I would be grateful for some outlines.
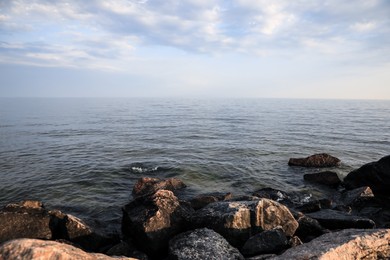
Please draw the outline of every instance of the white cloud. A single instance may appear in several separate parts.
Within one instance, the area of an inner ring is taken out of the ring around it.
[[[372,21],[368,22],[358,22],[352,25],[351,28],[356,31],[361,32],[367,32],[372,30],[375,29],[377,25],[376,22]]]

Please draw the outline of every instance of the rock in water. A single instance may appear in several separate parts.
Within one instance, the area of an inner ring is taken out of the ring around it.
[[[358,169],[351,172],[344,178],[344,183],[347,189],[353,189],[365,186],[369,186],[376,195],[386,195],[390,196],[390,155],[382,158],[378,161],[369,163],[364,165]]]
[[[364,205],[364,203],[369,201],[373,199],[374,195],[370,187],[362,187],[355,189],[346,191],[341,194],[341,199],[346,206],[351,206],[356,205],[354,206]]]
[[[325,153],[321,153],[323,154],[317,154],[304,158],[290,158],[288,165],[292,166],[313,167],[332,167],[339,166],[341,161],[337,158]]]
[[[375,227],[375,223],[370,219],[352,215],[343,212],[327,209],[319,211],[312,213],[306,214],[311,218],[316,219],[320,223],[322,227],[333,230],[337,229],[358,228],[364,228],[369,229]]]
[[[171,259],[184,260],[202,260],[206,259],[215,260],[224,259],[228,260],[230,259],[234,260],[238,259],[243,260],[244,258],[237,249],[232,246],[219,234],[212,230],[205,228],[201,229],[197,229],[193,231],[189,231],[181,234],[175,237],[171,240],[169,244],[170,254]]]
[[[246,256],[252,256],[256,255],[274,253],[278,253],[288,247],[288,242],[287,238],[282,229],[277,228],[272,230],[267,230],[250,237],[244,245],[241,250],[242,254]]]
[[[281,227],[287,236],[292,236],[299,225],[287,207],[279,203],[272,200],[264,198],[254,201],[220,202],[215,202],[195,212],[192,217],[191,221],[195,227],[199,228],[206,227],[214,230],[224,236],[233,246],[240,247],[249,239],[249,237],[264,230],[269,230],[279,226]]]
[[[117,258],[113,258],[103,254],[88,253],[80,249],[70,245],[57,242],[53,241],[47,241],[35,239],[19,239],[15,240],[12,240],[5,243],[0,246],[0,259],[73,259],[96,260],[126,259],[131,260],[137,260],[133,258],[127,258],[121,257]]]
[[[123,209],[122,230],[125,235],[132,237],[134,242],[142,251],[147,252],[153,256],[160,256],[165,253],[167,253],[168,247],[168,241],[174,236],[186,230],[190,216],[194,212],[190,205],[180,202],[173,192],[168,190],[159,190],[151,196],[140,197],[126,205]]]
[[[346,260],[367,259],[390,259],[390,229],[375,229],[369,230],[351,229],[347,229],[338,232],[330,233],[321,236],[308,243],[289,249],[281,255],[271,259],[277,260],[288,259],[321,259],[325,260],[342,259]]]
[[[144,177],[139,179],[138,180],[134,186],[133,189],[132,193],[134,197],[138,197],[152,194],[159,190],[168,190],[173,191],[179,189],[185,188],[186,186],[181,180],[174,178],[167,179],[165,180],[157,178]]]
[[[337,173],[330,171],[327,171],[323,172],[309,174],[305,174],[304,176],[304,180],[308,181],[333,187],[336,187],[341,184],[341,181],[338,176]]]

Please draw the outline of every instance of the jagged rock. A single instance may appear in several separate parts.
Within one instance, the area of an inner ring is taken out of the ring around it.
[[[322,154],[317,154],[304,158],[290,158],[288,164],[288,165],[292,166],[311,167],[332,167],[339,166],[341,161],[337,158],[325,153],[320,153]]]
[[[277,260],[292,259],[321,259],[325,260],[342,259],[346,260],[365,259],[390,259],[390,229],[384,229],[361,230],[357,229],[347,229],[337,232],[325,234],[315,239],[310,242],[294,248],[289,249],[281,255],[271,259]]]
[[[172,191],[166,190],[159,190],[151,196],[140,197],[126,205],[123,209],[122,230],[125,235],[133,238],[133,241],[142,251],[147,252],[152,255],[159,255],[167,253],[169,239],[178,234],[186,230],[190,216],[194,212],[190,205],[179,201]]]
[[[306,181],[312,182],[329,186],[334,187],[340,186],[341,182],[336,172],[328,171],[324,171],[326,172],[322,172],[316,173],[306,174],[303,176]]]
[[[267,230],[257,234],[249,238],[245,243],[240,252],[245,256],[252,256],[264,254],[274,253],[278,253],[288,247],[288,242],[287,238],[282,229],[276,228],[277,229]]]
[[[372,189],[373,193],[377,195],[390,195],[390,155],[382,158],[378,161],[369,163],[364,165],[358,169],[351,172],[344,178],[344,185],[349,189],[353,189],[361,187],[368,186]]]
[[[269,230],[279,226],[283,229],[286,235],[292,236],[299,225],[287,207],[275,201],[264,198],[256,201],[221,202],[217,202],[210,204],[194,213],[191,219],[191,221],[196,228],[206,227],[212,229],[224,236],[233,246],[240,247],[253,235],[264,230]]]
[[[133,258],[113,258],[103,254],[92,253],[88,253],[80,249],[70,245],[57,242],[53,241],[47,241],[35,239],[15,239],[17,240],[12,240],[5,243],[0,246],[0,259],[74,259],[97,260],[125,259],[131,260],[137,260]]]
[[[186,186],[182,181],[176,178],[172,178],[164,180],[162,179],[156,178],[145,177],[138,179],[138,180],[134,186],[132,192],[133,197],[138,197],[152,194],[159,190],[165,190],[176,191],[174,190],[185,188]]]
[[[232,246],[219,234],[212,230],[206,228],[202,228],[180,234],[172,239],[169,244],[170,254],[170,259],[185,260],[195,260],[212,259],[216,260],[223,259],[238,259],[243,260],[244,258],[237,249]]]
[[[298,223],[299,225],[297,231],[296,229],[295,235],[299,237],[302,241],[307,242],[325,233],[324,229],[317,220],[311,218],[306,216],[303,216],[298,219]]]
[[[197,196],[190,201],[192,207],[196,210],[197,210],[206,206],[211,203],[219,201],[223,201],[231,199],[233,197],[231,193],[220,193],[214,192],[216,193],[212,193],[202,194]]]
[[[370,219],[357,216],[348,214],[343,212],[328,209],[323,210],[312,213],[308,213],[307,216],[317,220],[323,227],[332,230],[338,229],[357,228],[365,228],[369,229],[375,227],[375,223]]]
[[[351,190],[348,191],[348,190],[343,193],[342,192],[341,198],[344,204],[348,206],[356,205],[361,204],[373,199],[374,195],[370,187],[362,187]]]

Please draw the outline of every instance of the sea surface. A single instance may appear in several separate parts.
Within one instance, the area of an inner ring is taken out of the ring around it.
[[[236,195],[248,194],[260,188],[269,187],[306,194],[314,198],[329,196],[333,191],[305,182],[302,177],[306,173],[317,172],[324,169],[305,169],[286,165],[290,157],[305,157],[312,154],[325,152],[342,159],[342,165],[334,169],[342,179],[352,170],[390,154],[390,101],[338,100],[258,99],[185,99],[119,98],[115,99],[95,98],[1,98],[0,103],[0,208],[8,203],[28,199],[42,200],[47,208],[55,208],[79,217],[102,231],[119,230],[121,215],[121,207],[130,201],[132,188],[136,180],[143,176],[167,178],[178,177],[188,185],[187,196],[205,192],[231,192]]]

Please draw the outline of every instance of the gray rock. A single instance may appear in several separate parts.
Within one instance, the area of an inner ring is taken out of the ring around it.
[[[325,233],[325,231],[318,221],[312,218],[305,216],[303,216],[298,219],[299,226],[295,233],[295,235],[299,237],[302,241],[307,242]]]
[[[299,225],[287,207],[279,203],[272,200],[264,198],[256,201],[219,202],[213,203],[195,212],[190,220],[196,228],[206,227],[214,230],[224,236],[233,246],[240,247],[249,239],[249,237],[264,230],[269,230],[279,226],[282,228],[286,235],[292,236]]]
[[[321,259],[325,260],[342,259],[346,260],[365,259],[389,259],[390,255],[390,229],[375,229],[369,230],[351,229],[348,229],[337,232],[325,234],[315,239],[308,243],[289,249],[281,255],[270,259],[278,260],[291,259]]]
[[[181,234],[175,237],[171,240],[169,244],[170,254],[170,259],[185,260],[201,260],[208,259],[212,260],[227,259],[225,260],[232,259],[244,259],[244,258],[237,249],[233,247],[219,234],[212,230],[205,228],[201,229],[197,229],[193,231],[189,231]]]
[[[353,189],[361,187],[367,186],[371,188],[374,194],[379,195],[390,195],[390,155],[382,158],[378,161],[369,163],[364,165],[358,169],[351,172],[344,178],[344,185],[349,189]]]
[[[304,180],[311,182],[312,182],[325,185],[332,187],[336,187],[341,184],[341,181],[338,176],[336,172],[328,171],[324,171],[326,172],[323,172],[307,174],[304,175]]]
[[[362,187],[351,190],[348,190],[343,193],[342,192],[341,199],[345,205],[349,206],[353,206],[354,205],[359,206],[359,204],[365,203],[373,199],[374,195],[370,187]]]
[[[282,229],[275,228],[277,229],[267,230],[257,234],[249,238],[241,249],[241,253],[245,256],[252,256],[264,254],[274,253],[278,253],[288,247],[288,242],[287,238]]]
[[[338,229],[357,228],[364,228],[369,229],[375,227],[375,222],[370,219],[357,216],[353,215],[343,212],[327,209],[312,213],[308,213],[307,216],[317,220],[323,227],[332,230]]]
[[[292,166],[311,167],[318,167],[316,168],[325,167],[332,167],[339,166],[341,161],[337,158],[325,153],[320,153],[322,154],[317,154],[304,158],[290,158],[288,164],[288,165]]]

